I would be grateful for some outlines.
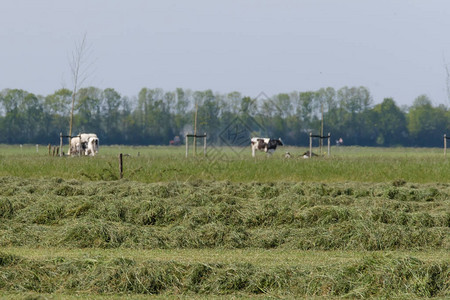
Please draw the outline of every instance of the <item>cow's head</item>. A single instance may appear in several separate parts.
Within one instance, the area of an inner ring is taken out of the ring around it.
[[[283,146],[283,142],[282,142],[281,138],[277,139],[270,139],[268,143],[270,149],[271,148],[276,148],[278,146]]]
[[[98,153],[99,143],[99,139],[97,138],[91,138],[94,150],[95,150],[95,153]]]
[[[258,139],[258,149],[264,149],[267,145],[264,140],[265,139]]]

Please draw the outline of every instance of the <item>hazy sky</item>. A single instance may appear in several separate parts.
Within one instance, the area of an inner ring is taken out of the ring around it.
[[[178,87],[200,90],[210,89],[222,93],[238,91],[246,96],[255,97],[262,91],[269,95],[283,92],[316,90],[323,87],[364,86],[369,89],[376,104],[390,96],[400,105],[410,105],[418,95],[427,94],[435,104],[448,103],[444,58],[450,65],[450,0],[342,0],[252,1],[232,0],[222,1],[200,0],[193,1],[107,0],[0,0],[0,88],[18,88],[46,96],[63,87],[72,88],[69,64],[70,54],[86,32],[91,51],[89,57],[93,67],[85,84],[103,88],[111,87],[125,96],[136,96],[142,87],[172,90]]]

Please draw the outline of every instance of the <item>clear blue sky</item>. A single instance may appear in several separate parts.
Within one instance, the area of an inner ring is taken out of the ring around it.
[[[380,0],[376,1],[356,0],[239,1],[235,0],[217,1],[83,0],[1,0],[0,5],[0,88],[20,88],[37,94],[48,95],[62,87],[72,88],[69,64],[70,53],[86,32],[91,51],[89,57],[93,67],[85,84],[103,88],[112,87],[125,96],[136,96],[142,87],[172,90],[178,87],[200,90],[209,89],[223,93],[238,91],[253,98],[263,91],[269,95],[283,92],[316,90],[322,87],[365,86],[371,91],[375,104],[391,96],[400,105],[410,105],[418,95],[427,94],[435,104],[450,104],[446,92],[446,77],[444,57],[450,65],[450,0]]]

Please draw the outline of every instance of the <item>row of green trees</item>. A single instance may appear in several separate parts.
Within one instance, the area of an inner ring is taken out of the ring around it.
[[[74,115],[74,133],[83,132],[95,132],[100,138],[102,144],[165,145],[177,135],[182,136],[193,131],[195,103],[198,107],[197,129],[199,133],[207,132],[211,143],[222,144],[224,131],[230,130],[231,126],[241,127],[243,134],[276,137],[281,137],[288,145],[307,145],[309,132],[320,133],[322,112],[324,117],[324,133],[331,132],[334,139],[343,138],[345,145],[379,146],[441,146],[443,133],[450,133],[450,109],[444,105],[434,106],[429,98],[424,95],[417,97],[411,106],[399,107],[392,98],[387,98],[375,105],[368,89],[364,87],[323,88],[317,91],[282,93],[269,97],[262,93],[254,98],[243,96],[239,91],[226,94],[214,93],[210,90],[202,91],[193,91],[179,88],[174,91],[143,88],[136,97],[131,98],[122,96],[114,89],[108,88],[103,90],[95,87],[89,87],[78,90]],[[42,96],[17,89],[5,89],[0,92],[0,143],[16,144],[21,143],[58,143],[59,133],[68,134],[72,91],[61,89],[50,95]]]

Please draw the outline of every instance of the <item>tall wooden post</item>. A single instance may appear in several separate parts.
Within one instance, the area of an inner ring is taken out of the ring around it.
[[[203,137],[204,141],[204,150],[203,148],[204,155],[206,158],[207,148],[207,135],[205,131],[204,135],[204,139]]]
[[[331,135],[332,134],[328,133],[328,156],[330,156],[330,152],[331,146],[330,139]]]
[[[61,149],[60,153],[60,157],[62,157],[62,151],[63,141],[62,132],[60,132],[60,149]],[[69,148],[70,150],[70,146],[69,144]]]
[[[448,135],[444,134],[444,156],[446,156],[447,148],[447,136]]]
[[[194,131],[193,144],[194,156],[196,156],[196,143],[197,127],[197,117],[198,109],[198,105],[197,100],[195,104],[195,108],[194,125]]]
[[[319,142],[320,140],[320,155],[322,155],[323,139],[322,140],[323,135],[324,123],[324,119],[323,106],[323,102],[321,105],[321,126],[320,137],[321,135]]]
[[[311,159],[312,155],[312,132],[310,132],[310,139],[309,152],[309,156]]]
[[[121,180],[123,177],[123,156],[121,152],[119,155],[119,176]]]
[[[187,133],[185,137],[186,152],[185,155],[187,159],[188,156],[189,146],[189,142],[188,135]]]

